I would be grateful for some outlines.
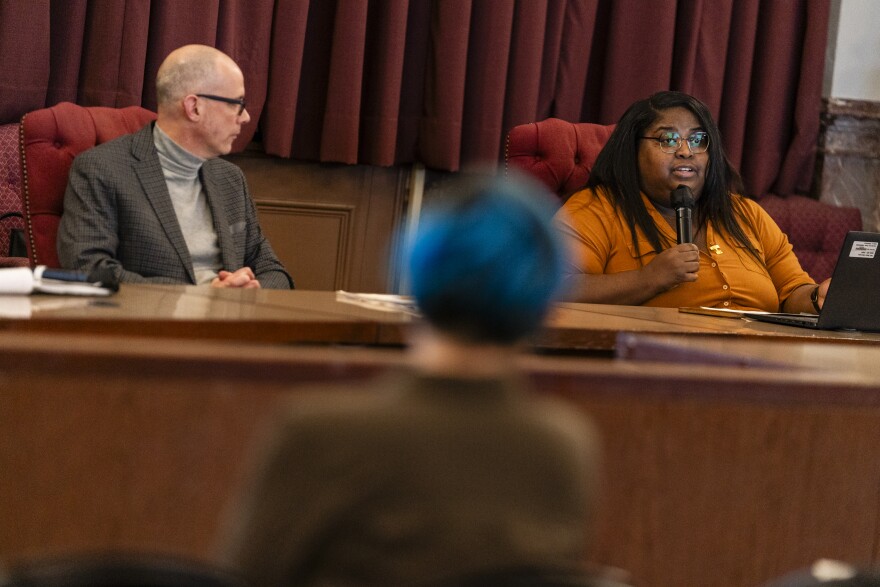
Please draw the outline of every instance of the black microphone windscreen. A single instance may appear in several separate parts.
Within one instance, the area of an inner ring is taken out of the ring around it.
[[[695,204],[695,199],[691,190],[687,185],[680,185],[674,190],[673,190],[670,196],[670,201],[672,209],[685,208],[692,209]]]

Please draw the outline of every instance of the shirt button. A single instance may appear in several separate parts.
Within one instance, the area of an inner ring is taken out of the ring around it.
[[[729,289],[728,284],[727,286],[726,284],[722,286],[723,291],[724,290],[728,290]]]
[[[726,301],[722,304],[725,306],[729,306],[729,302],[727,301]]]
[[[717,263],[713,262],[711,263],[711,267],[713,267],[713,268],[717,266]]]

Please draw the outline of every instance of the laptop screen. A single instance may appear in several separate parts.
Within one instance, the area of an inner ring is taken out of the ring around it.
[[[847,235],[840,252],[818,322],[818,328],[825,329],[880,330],[880,234],[860,231],[851,231]]]

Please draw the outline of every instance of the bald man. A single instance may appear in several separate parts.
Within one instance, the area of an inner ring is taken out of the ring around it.
[[[120,282],[194,284],[227,287],[292,289],[293,282],[262,233],[243,173],[238,167],[218,157],[229,153],[242,125],[251,120],[245,106],[244,75],[232,59],[219,50],[203,45],[188,45],[171,52],[160,67],[157,76],[158,119],[139,131],[85,151],[73,160],[57,239],[60,262],[66,268],[102,273],[111,272]]]

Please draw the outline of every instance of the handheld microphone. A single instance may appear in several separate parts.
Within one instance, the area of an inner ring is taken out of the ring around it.
[[[677,244],[693,243],[692,210],[695,204],[695,199],[691,190],[687,185],[679,185],[676,189],[671,192],[670,200],[672,208],[676,211],[676,222]]]

